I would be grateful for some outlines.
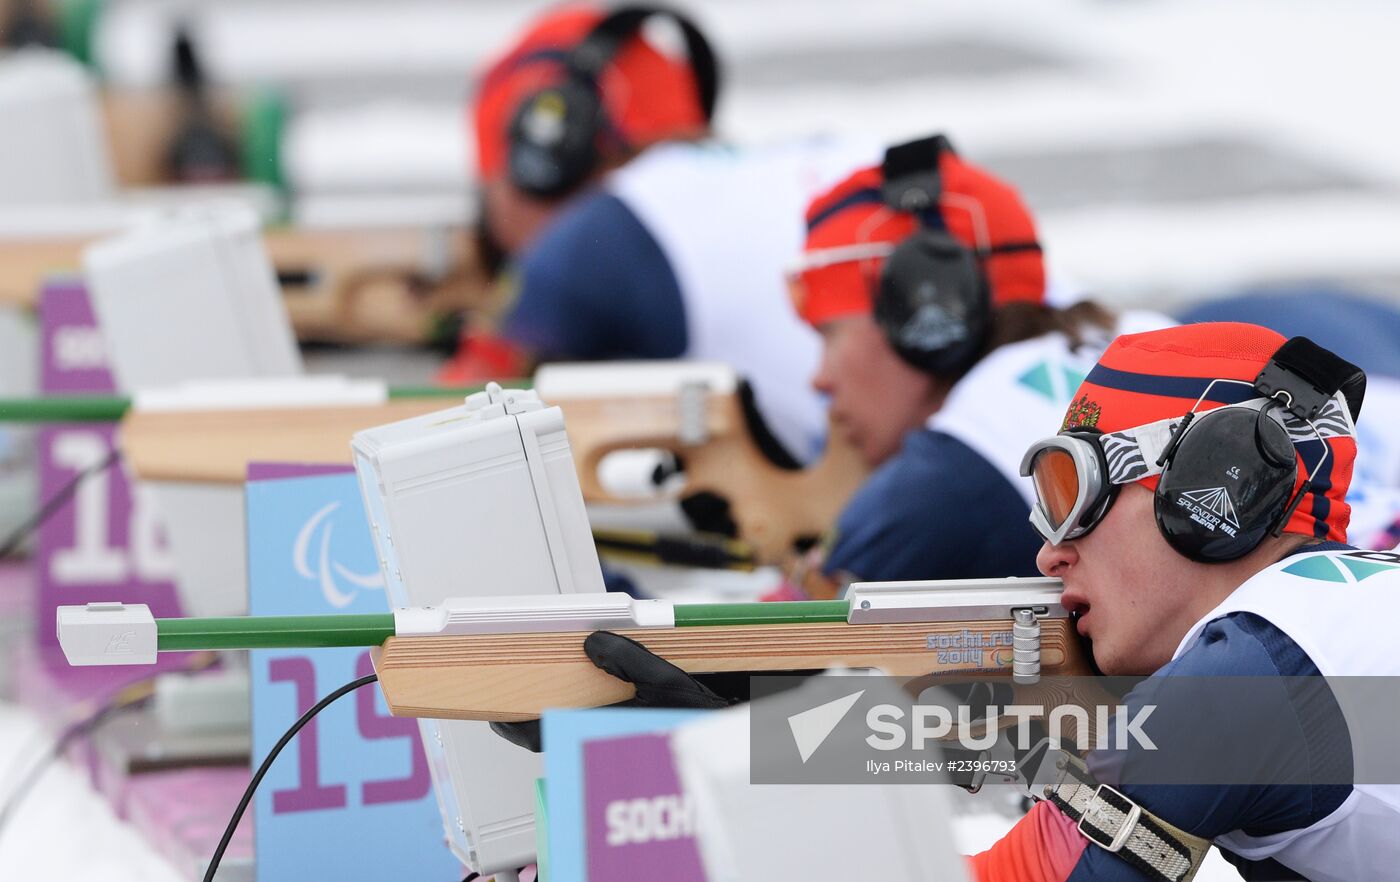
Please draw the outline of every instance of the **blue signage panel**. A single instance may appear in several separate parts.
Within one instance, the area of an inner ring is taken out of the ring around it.
[[[447,847],[416,720],[391,717],[377,687],[370,685],[345,696],[320,713],[282,753],[259,788],[254,803],[257,882],[311,879],[412,879],[421,882],[459,882],[464,872]],[[250,610],[254,616],[383,613],[388,607],[356,478],[350,470],[318,468],[304,470],[252,466],[247,486]],[[297,718],[329,692],[372,671],[368,648],[258,651],[251,652],[253,758],[256,766]]]

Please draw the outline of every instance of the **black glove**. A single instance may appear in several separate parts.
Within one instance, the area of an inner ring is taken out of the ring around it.
[[[636,696],[611,707],[688,708],[714,709],[729,706],[735,700],[724,698],[696,679],[635,641],[611,632],[600,631],[590,634],[583,643],[584,651],[594,665],[611,675],[636,686]],[[491,722],[491,728],[496,734],[517,745],[535,752],[541,751],[539,719],[515,723]]]

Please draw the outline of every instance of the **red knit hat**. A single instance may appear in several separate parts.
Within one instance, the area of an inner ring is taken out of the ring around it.
[[[809,266],[801,272],[799,314],[813,326],[850,314],[870,314],[884,256],[842,259],[839,250],[867,244],[899,243],[918,228],[916,216],[887,207],[882,196],[883,175],[879,166],[856,172],[811,202],[806,216],[808,232],[804,250]],[[1035,222],[1015,188],[957,156],[952,150],[943,150],[938,157],[943,192],[936,213],[951,235],[970,248],[992,249],[1006,245],[1036,242]],[[982,259],[994,306],[1015,302],[1043,302],[1046,288],[1043,258],[1038,248],[994,253]],[[821,251],[834,256],[830,263],[821,260]]]
[[[501,174],[506,168],[509,126],[523,98],[562,80],[568,51],[579,44],[606,15],[603,11],[587,5],[568,5],[544,13],[507,51],[491,63],[479,79],[472,110],[477,144],[478,175],[484,180]],[[637,35],[627,41],[599,78],[604,107],[615,131],[633,150],[669,138],[694,136],[704,131],[707,124],[692,69],[684,59],[674,59],[656,50]]]
[[[1214,378],[1253,382],[1286,338],[1261,326],[1239,323],[1198,323],[1116,338],[1078,389],[1061,428],[1093,427],[1107,434],[1187,414]],[[1313,491],[1305,496],[1284,528],[1286,532],[1345,542],[1351,507],[1345,502],[1356,455],[1355,432],[1332,434],[1323,441],[1330,450],[1313,480]],[[1211,386],[1209,397],[1200,403],[1197,413],[1259,397],[1259,393],[1235,382]],[[1294,445],[1299,461],[1295,491],[1323,457],[1315,439]],[[1153,474],[1140,482],[1155,491],[1159,476]]]

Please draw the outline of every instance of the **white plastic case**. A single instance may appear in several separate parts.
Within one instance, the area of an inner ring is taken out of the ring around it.
[[[0,180],[0,205],[86,202],[107,198],[114,191],[114,178],[108,153],[96,85],[81,64],[63,52],[31,46],[8,54],[0,53]]]
[[[491,383],[486,391],[469,397],[465,405],[357,433],[351,445],[391,604],[395,607],[437,605],[453,597],[561,594],[604,591],[603,580],[560,408],[545,406],[533,391],[507,390]],[[422,720],[420,725],[449,842],[457,856],[482,875],[516,869],[535,860],[534,780],[542,775],[541,758],[498,737],[482,722]]]
[[[301,360],[274,271],[262,243],[258,217],[250,208],[232,202],[162,213],[121,235],[93,244],[84,253],[85,276],[118,387],[127,392],[197,379],[236,379],[294,376],[302,372]]]

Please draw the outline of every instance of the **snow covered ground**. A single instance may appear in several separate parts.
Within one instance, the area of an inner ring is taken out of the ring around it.
[[[0,878],[12,882],[60,882],[64,880],[99,879],[109,882],[189,882],[153,850],[140,831],[115,816],[106,800],[91,788],[87,775],[65,761],[52,765],[12,817],[6,829],[0,833]],[[17,780],[50,746],[53,736],[33,713],[10,702],[0,702],[0,803],[6,803]]]

